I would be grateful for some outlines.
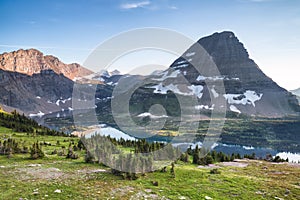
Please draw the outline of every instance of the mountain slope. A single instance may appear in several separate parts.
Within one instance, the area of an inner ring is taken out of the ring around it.
[[[195,51],[197,44],[192,45],[183,55],[174,61],[170,68],[163,72],[146,78],[153,80],[151,84],[139,89],[134,96],[132,101],[136,104],[139,102],[144,102],[151,99],[164,98],[158,96],[168,96],[169,92],[179,95],[187,96],[196,95],[199,102],[198,109],[203,110],[210,110],[215,108],[210,98],[221,99],[226,99],[228,110],[237,113],[242,113],[248,115],[252,115],[270,117],[280,117],[288,115],[298,115],[299,109],[298,103],[296,97],[286,90],[277,85],[273,80],[264,74],[253,60],[249,58],[249,55],[244,46],[232,32],[227,31],[219,33],[214,33],[213,35],[202,38],[197,42],[204,48],[215,63],[220,73],[220,76],[208,77],[200,73],[190,64],[192,63],[198,67],[203,68],[207,67],[201,59],[201,55],[197,55]],[[219,84],[223,81],[225,88],[225,94],[213,87]],[[182,82],[182,76],[189,82],[190,86],[188,86]],[[211,83],[212,87],[208,87],[207,82]],[[139,112],[145,112],[146,110],[140,109]],[[125,80],[121,85],[127,85]],[[169,103],[171,104],[171,98],[168,98]],[[127,78],[129,82],[130,77]]]
[[[33,74],[32,76],[15,72],[12,72],[0,70],[0,92],[1,96],[0,100],[1,104],[8,105],[6,106],[17,108],[27,114],[45,113],[57,111],[71,107],[71,99],[73,87],[73,82],[61,74],[61,75],[56,74],[53,70],[44,70],[37,74]]]
[[[25,50],[22,49],[8,53],[4,53],[0,55],[0,69],[8,71],[16,72],[25,74],[32,75],[36,73],[40,73],[41,71],[49,69],[53,70],[56,74],[65,74],[63,75],[72,80],[76,77],[80,77],[88,75],[92,73],[91,71],[75,63],[69,64],[62,63],[59,59],[53,56],[49,55],[43,55],[43,53],[35,49],[31,49]]]

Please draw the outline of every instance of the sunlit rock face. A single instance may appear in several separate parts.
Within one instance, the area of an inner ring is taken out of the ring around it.
[[[62,62],[57,58],[51,55],[45,55],[41,52],[35,49],[30,49],[26,50],[20,49],[20,50],[7,53],[0,54],[0,68],[7,71],[18,72],[24,74],[31,75],[42,72],[41,71],[50,69],[54,71],[54,72],[58,74],[62,74],[66,77],[72,80],[77,77],[80,77],[88,75],[92,73],[91,71],[75,63],[70,64],[66,64]]]

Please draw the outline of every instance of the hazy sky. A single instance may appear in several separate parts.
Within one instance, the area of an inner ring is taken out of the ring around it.
[[[53,54],[66,63],[75,62],[83,63],[91,51],[99,44],[112,36],[124,31],[135,28],[150,27],[158,27],[171,29],[179,32],[195,40],[207,35],[225,30],[232,30],[247,49],[250,55],[265,73],[281,86],[291,90],[300,86],[299,70],[300,64],[300,0],[212,0],[208,1],[192,0],[137,0],[133,1],[125,0],[17,0],[0,0],[0,23],[1,27],[0,36],[0,53],[25,48],[36,48],[47,54]]]

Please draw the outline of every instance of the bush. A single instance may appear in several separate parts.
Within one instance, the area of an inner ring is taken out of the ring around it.
[[[128,173],[123,173],[123,178],[126,180],[137,180],[138,178],[138,177],[136,173],[132,173],[126,172]]]
[[[216,168],[210,170],[210,174],[221,174],[221,172]]]
[[[154,186],[158,186],[158,184],[159,186],[158,181],[152,181],[152,185]]]
[[[36,142],[36,144],[35,142],[30,150],[30,158],[32,159],[36,159],[43,158],[45,155],[41,148],[42,147],[40,147],[38,142]]]
[[[181,154],[180,159],[182,162],[188,163],[189,161],[189,155],[186,151],[186,153]]]
[[[95,158],[90,151],[87,151],[86,155],[85,156],[85,162],[90,163],[94,163],[95,162]]]
[[[58,154],[58,153],[56,149],[50,154],[54,155]]]
[[[73,151],[71,147],[70,147],[68,152],[66,158],[77,159],[80,157],[75,153]]]
[[[58,156],[66,156],[64,149],[59,151],[57,153]]]
[[[274,162],[278,162],[276,163],[283,162],[288,162],[288,159],[286,160],[283,159],[278,156],[277,156],[271,161]]]

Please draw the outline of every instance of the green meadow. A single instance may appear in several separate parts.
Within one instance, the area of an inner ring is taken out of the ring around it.
[[[274,163],[257,160],[249,160],[245,159],[230,163],[217,163],[211,166],[200,166],[190,163],[176,162],[175,167],[175,178],[170,173],[170,165],[165,173],[158,171],[142,175],[136,180],[125,180],[120,176],[113,175],[108,167],[97,164],[85,163],[84,159],[85,151],[80,149],[75,152],[79,155],[79,159],[67,159],[66,156],[51,155],[54,150],[58,151],[67,150],[69,145],[78,143],[79,138],[60,136],[51,136],[33,135],[25,133],[15,132],[8,128],[0,127],[0,140],[3,141],[8,138],[12,138],[29,147],[35,142],[46,143],[40,146],[45,154],[44,158],[34,160],[30,158],[30,153],[15,154],[9,158],[5,155],[0,155],[0,199],[6,200],[15,199],[135,199],[299,199],[300,193],[300,165],[288,163]],[[217,173],[212,173],[213,168],[217,169]],[[157,185],[152,183],[157,181]]]

